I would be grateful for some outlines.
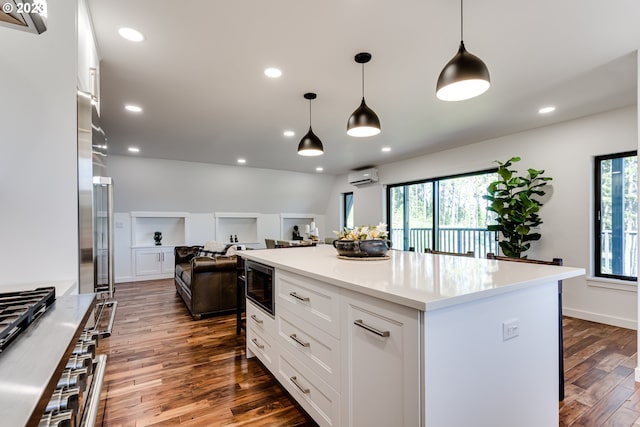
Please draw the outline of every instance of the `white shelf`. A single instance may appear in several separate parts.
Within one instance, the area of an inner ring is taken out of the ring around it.
[[[259,214],[255,213],[235,213],[215,212],[215,233],[217,241],[227,243],[230,236],[238,236],[238,244],[246,244],[258,242],[258,222]]]
[[[284,240],[292,240],[293,226],[298,225],[299,232],[303,237],[305,232],[305,225],[311,225],[312,222],[316,222],[318,215],[314,214],[284,213],[280,215],[280,237]]]
[[[171,247],[185,244],[188,233],[188,220],[189,214],[184,212],[131,212],[131,226],[132,238],[131,242],[132,248],[141,247]],[[154,233],[158,231],[162,233],[162,246],[155,246]]]

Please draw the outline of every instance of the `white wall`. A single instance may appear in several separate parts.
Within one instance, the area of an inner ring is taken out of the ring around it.
[[[325,211],[327,199],[333,183],[333,177],[320,174],[309,174],[235,166],[229,166],[133,157],[129,156],[109,156],[107,161],[109,174],[113,177],[115,190],[114,203],[115,210],[120,212],[135,211],[238,212],[252,212],[271,213],[292,212],[301,213]]]
[[[309,174],[234,166],[219,165],[112,155],[107,158],[108,173],[114,179],[115,241],[115,274],[117,282],[132,280],[134,275],[131,257],[131,211],[177,212],[189,212],[189,225],[185,244],[201,244],[214,239],[225,241],[228,236],[216,236],[215,213],[256,213],[258,217],[257,238],[262,247],[265,238],[282,239],[281,214],[313,214],[322,235],[332,235],[325,227],[324,213],[327,208],[327,200],[334,182],[334,177],[321,174]]]
[[[0,27],[0,38],[2,42],[0,93],[0,127],[2,134],[0,141],[0,234],[2,242],[0,246],[0,288],[10,288],[12,284],[77,280],[78,272],[77,196],[76,113],[76,79],[77,71],[76,48],[76,0],[58,1],[48,9],[48,30],[40,35]]]
[[[492,168],[494,159],[504,161],[513,156],[522,156],[522,161],[516,165],[519,171],[531,167],[545,170],[547,176],[553,177],[551,198],[540,211],[544,223],[541,227],[542,239],[534,244],[529,254],[531,258],[549,259],[562,256],[566,265],[586,268],[591,275],[591,256],[593,177],[593,156],[638,149],[637,111],[635,106],[481,142],[475,144],[384,165],[378,167],[381,186],[374,187],[375,198],[370,187],[358,188],[348,185],[346,175],[337,178],[326,214],[327,223],[330,228],[339,226],[339,193],[354,190],[355,223],[359,225],[364,218],[367,223],[384,219],[384,184],[398,183]],[[611,289],[599,286],[609,284],[583,277],[566,281],[564,285],[564,301],[565,313],[577,317],[632,328],[637,328],[637,301],[634,284]],[[366,206],[358,206],[358,201],[364,198]]]

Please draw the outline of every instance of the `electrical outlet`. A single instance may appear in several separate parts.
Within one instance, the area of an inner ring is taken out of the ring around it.
[[[519,336],[519,323],[518,319],[509,319],[511,320],[504,321],[502,325],[503,327],[503,341],[509,340]]]

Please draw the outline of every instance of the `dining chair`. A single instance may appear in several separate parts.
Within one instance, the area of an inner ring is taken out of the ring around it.
[[[275,244],[281,247],[289,247],[290,245],[289,241],[281,240],[277,240]]]
[[[433,250],[429,248],[425,248],[423,252],[428,253],[442,255],[450,255],[455,256],[472,257],[472,259],[475,255],[474,251],[468,251],[464,253],[453,252],[441,251]]]
[[[565,396],[564,383],[564,358],[563,339],[562,316],[562,283],[561,279],[558,283],[558,322],[559,326],[558,330],[559,342],[559,400],[563,401]],[[503,261],[526,263],[530,264],[562,266],[563,262],[562,258],[554,258],[550,261],[524,258],[514,258],[503,256],[499,256],[492,253],[487,253],[487,259]]]
[[[276,248],[276,241],[273,239],[265,239],[266,248],[268,249],[272,249]]]

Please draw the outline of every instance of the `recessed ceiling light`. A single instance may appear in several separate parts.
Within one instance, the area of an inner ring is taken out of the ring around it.
[[[246,163],[246,159],[242,158],[238,158],[237,161],[237,163],[241,164],[245,164]]]
[[[287,130],[283,132],[283,135],[286,137],[291,137],[295,136],[295,132],[290,130]]]
[[[546,114],[555,111],[556,107],[552,106],[547,106],[539,109],[538,112],[540,114]]]
[[[315,171],[316,170],[318,172],[322,172],[324,170],[323,167],[316,167]]]
[[[142,108],[141,107],[136,105],[128,104],[129,105],[125,105],[125,109],[130,112],[138,113],[142,112]]]
[[[130,147],[129,146],[128,151],[134,153],[139,153],[140,151],[140,149],[136,147]]]
[[[118,30],[118,32],[121,36],[127,40],[135,42],[139,42],[144,40],[145,38],[143,34],[136,30],[131,28],[123,27]]]
[[[267,68],[264,70],[264,74],[268,77],[273,78],[277,78],[281,77],[282,73],[282,72],[280,69],[271,67],[273,68]]]
[[[391,148],[389,147],[385,147],[381,148],[381,151],[384,152],[390,152],[391,150]]]

